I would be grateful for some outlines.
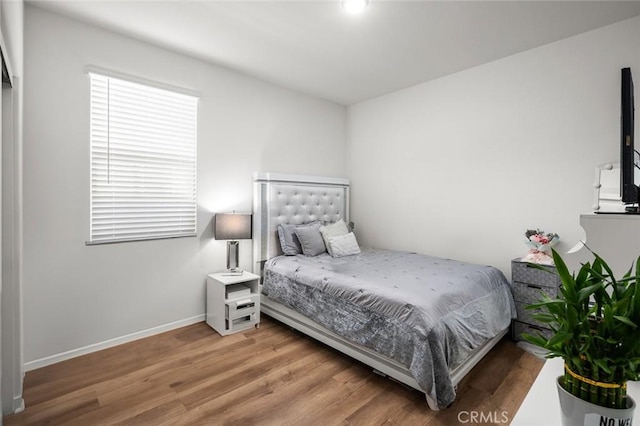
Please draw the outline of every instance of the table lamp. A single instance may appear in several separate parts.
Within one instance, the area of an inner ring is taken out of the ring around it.
[[[227,246],[226,273],[239,275],[243,272],[238,268],[239,256],[239,239],[252,239],[252,215],[247,213],[234,213],[216,213],[214,217],[214,238],[217,240],[227,240]]]

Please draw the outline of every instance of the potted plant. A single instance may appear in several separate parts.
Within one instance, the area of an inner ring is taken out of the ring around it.
[[[626,393],[626,381],[638,380],[640,369],[640,257],[625,276],[617,280],[608,264],[594,252],[594,262],[583,264],[576,276],[570,273],[564,261],[556,251],[552,249],[552,255],[561,283],[558,299],[552,299],[543,294],[540,302],[526,308],[538,310],[534,315],[535,319],[547,325],[551,331],[550,335],[522,335],[526,340],[547,350],[547,358],[560,357],[565,361],[565,372],[557,381],[562,413],[563,424],[567,426],[593,424],[631,425],[635,403]],[[545,270],[535,263],[530,266]]]

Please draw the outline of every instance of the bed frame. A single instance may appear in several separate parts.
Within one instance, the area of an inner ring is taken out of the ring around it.
[[[300,224],[315,220],[334,222],[341,219],[349,223],[349,183],[348,179],[263,173],[254,175],[254,217],[253,221],[254,251],[254,273],[262,276],[264,265],[269,258],[282,254],[277,235],[277,225],[282,224]],[[424,393],[406,367],[365,347],[350,342],[295,311],[272,300],[263,294],[261,298],[261,312],[373,368],[377,373],[381,373]],[[500,340],[507,333],[507,328],[475,350],[463,363],[451,372],[453,384],[457,385],[462,379]],[[425,393],[427,403],[432,410],[438,410],[437,402]]]

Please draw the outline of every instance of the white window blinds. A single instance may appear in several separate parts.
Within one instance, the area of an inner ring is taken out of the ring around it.
[[[196,234],[196,164],[197,130],[197,98],[98,74],[90,73],[90,140],[91,148],[90,243],[101,243],[192,236]]]

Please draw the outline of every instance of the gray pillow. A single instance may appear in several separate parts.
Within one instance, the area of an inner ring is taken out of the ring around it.
[[[295,234],[295,227],[298,225],[279,224],[277,228],[279,238],[281,247],[284,254],[290,256],[298,254],[302,254],[302,250],[298,238]]]
[[[301,225],[289,224],[281,224],[277,226],[277,230],[282,252],[286,255],[292,256],[303,253],[299,240],[295,233],[295,228],[302,226],[309,226],[319,224],[315,221],[305,224]]]
[[[321,224],[317,223],[309,226],[299,226],[295,228],[295,233],[300,243],[304,255],[309,256],[316,256],[323,253],[326,253],[326,249],[325,244],[319,229]]]

